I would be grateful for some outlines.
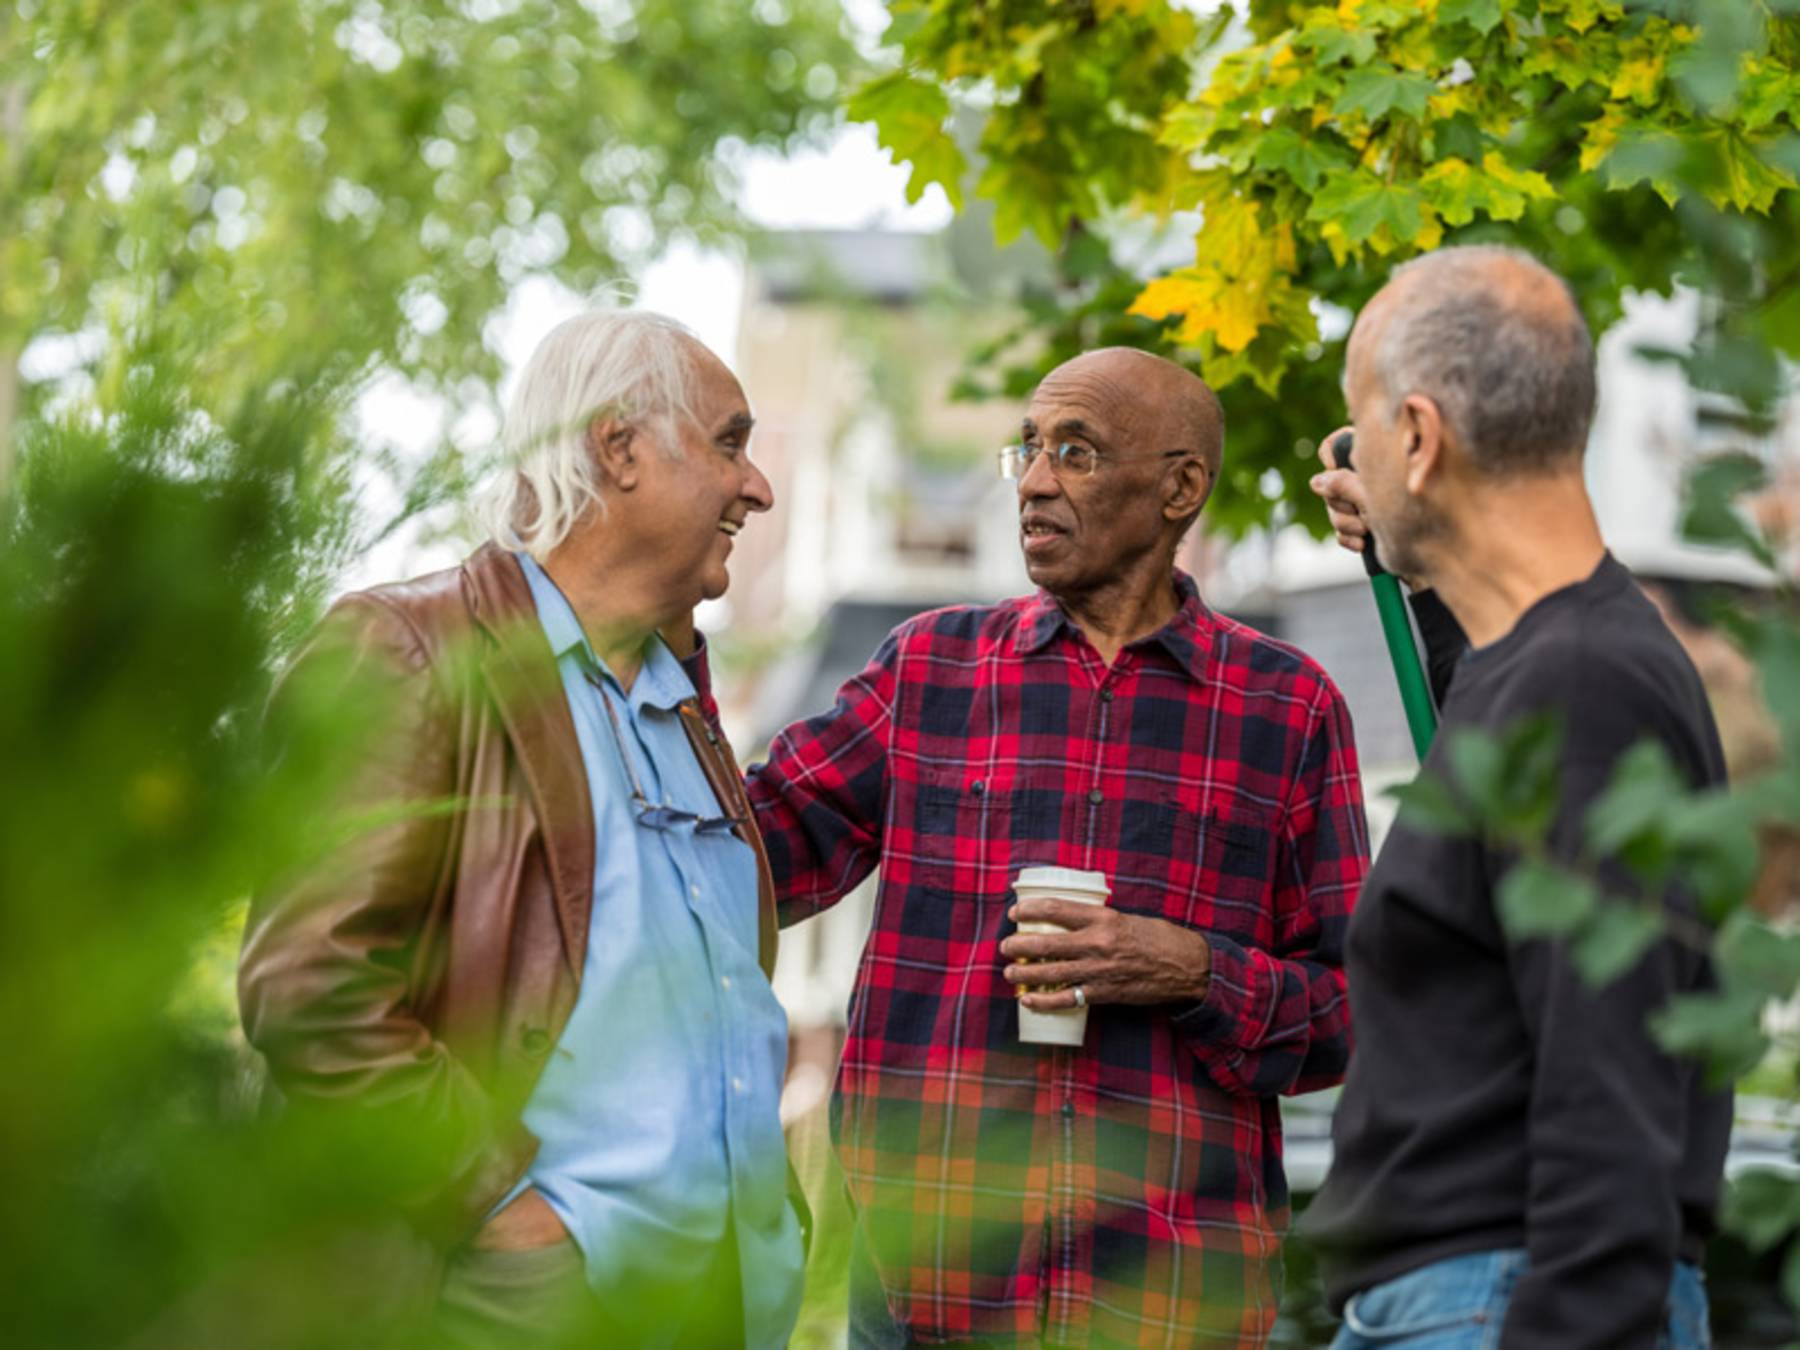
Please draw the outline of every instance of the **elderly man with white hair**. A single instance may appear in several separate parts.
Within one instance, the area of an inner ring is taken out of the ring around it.
[[[493,539],[455,569],[341,598],[284,682],[284,690],[380,696],[379,734],[347,750],[346,806],[379,819],[318,867],[254,901],[239,972],[244,1027],[291,1098],[376,1103],[447,1159],[417,1215],[445,1256],[431,1343],[464,1346],[591,1344],[784,1345],[797,1315],[803,1251],[777,1110],[786,1054],[786,1019],[768,984],[775,933],[769,872],[730,752],[660,629],[684,629],[695,603],[724,593],[733,538],[772,493],[747,451],[753,421],[737,379],[680,324],[646,313],[589,313],[560,325],[530,359],[507,417],[507,466],[481,506]]]

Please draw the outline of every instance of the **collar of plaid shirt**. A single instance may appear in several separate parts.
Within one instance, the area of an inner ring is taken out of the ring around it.
[[[1212,645],[1213,613],[1200,598],[1196,582],[1185,572],[1177,571],[1173,576],[1180,606],[1169,622],[1147,639],[1167,652],[1177,665],[1197,680],[1203,680]],[[1025,656],[1043,650],[1059,632],[1078,633],[1078,628],[1059,602],[1047,592],[1041,590],[1022,604],[1014,650]]]
[[[892,1314],[918,1339],[1029,1343],[1259,1344],[1273,1327],[1280,1238],[1288,1213],[1276,1095],[1338,1082],[1350,1047],[1341,963],[1343,931],[1368,858],[1355,757],[1343,701],[1322,670],[1298,652],[1205,608],[1190,578],[1178,575],[1182,609],[1163,630],[1126,648],[1110,669],[1046,595],[924,614],[895,630],[828,712],[786,729],[748,783],[788,924],[820,911],[880,868],[873,924],[857,975],[831,1117],[837,1152]],[[1111,879],[1115,907],[1203,931],[1213,952],[1208,996],[1193,1006],[1096,1006],[1079,1051],[1023,1045],[999,947],[1017,870],[1038,863],[1098,869]]]

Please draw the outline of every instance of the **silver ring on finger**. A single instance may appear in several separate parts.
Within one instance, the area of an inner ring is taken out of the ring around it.
[[[1073,996],[1076,1008],[1086,1008],[1088,1004],[1087,996],[1083,987],[1078,984],[1073,987]]]

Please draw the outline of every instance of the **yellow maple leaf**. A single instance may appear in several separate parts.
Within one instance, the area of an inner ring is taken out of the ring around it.
[[[1297,247],[1292,226],[1284,223],[1273,232],[1271,258],[1273,268],[1278,272],[1291,274],[1297,268]]]
[[[1498,151],[1489,151],[1483,156],[1482,169],[1492,178],[1530,197],[1547,200],[1557,196],[1554,187],[1541,172],[1513,167]]]
[[[1128,312],[1155,320],[1180,316],[1179,340],[1198,345],[1207,342],[1226,352],[1241,352],[1251,344],[1263,328],[1279,322],[1278,311],[1293,304],[1291,273],[1298,260],[1292,229],[1285,225],[1260,233],[1254,230],[1256,215],[1253,202],[1235,213],[1219,210],[1230,201],[1209,203],[1208,218],[1196,242],[1197,263],[1155,280],[1143,288]],[[1214,238],[1221,214],[1226,215],[1224,238]]]
[[[1609,0],[1567,0],[1564,18],[1571,29],[1578,33],[1584,33],[1603,17],[1613,21],[1623,16],[1623,11],[1620,5]]]
[[[1180,339],[1193,344],[1206,337],[1229,350],[1241,350],[1254,339],[1262,314],[1256,285],[1230,284],[1214,268],[1198,265],[1149,282],[1127,312],[1155,320],[1181,316]]]
[[[1220,288],[1215,292],[1209,305],[1188,310],[1179,331],[1182,342],[1197,344],[1202,338],[1210,336],[1221,349],[1234,352],[1241,351],[1254,340],[1267,311],[1267,305],[1258,295],[1258,287],[1250,283]]]
[[[1434,249],[1441,243],[1444,233],[1444,226],[1435,210],[1428,206],[1421,206],[1421,227],[1410,242],[1423,252]]]
[[[1202,262],[1214,266],[1227,275],[1243,275],[1255,270],[1260,255],[1268,253],[1269,245],[1259,228],[1257,202],[1240,196],[1218,194],[1205,197],[1203,208],[1203,224],[1196,241]]]
[[[1618,145],[1626,117],[1621,109],[1612,107],[1588,125],[1578,162],[1581,172],[1591,172]]]
[[[1626,62],[1615,75],[1609,89],[1610,96],[1615,99],[1628,99],[1643,106],[1654,102],[1666,60],[1660,55],[1647,55]]]
[[[1470,110],[1473,104],[1473,91],[1471,85],[1465,84],[1433,95],[1428,101],[1429,118],[1434,121],[1445,120],[1459,113]]]
[[[1327,246],[1337,264],[1341,265],[1347,261],[1356,248],[1341,225],[1336,220],[1327,220],[1320,225],[1320,237]]]
[[[1151,281],[1144,287],[1128,309],[1127,313],[1153,320],[1162,320],[1178,314],[1183,314],[1204,298],[1202,284],[1193,275],[1194,269],[1183,269]]]

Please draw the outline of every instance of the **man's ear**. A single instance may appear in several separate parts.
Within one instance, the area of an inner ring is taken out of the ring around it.
[[[629,423],[614,417],[599,417],[589,423],[586,440],[588,450],[602,479],[622,491],[631,491],[638,481],[639,465],[634,430]]]
[[[1213,485],[1213,477],[1205,462],[1196,455],[1183,458],[1174,466],[1173,489],[1165,499],[1163,510],[1165,519],[1175,521],[1189,520],[1201,510],[1210,496]]]
[[[1406,397],[1399,411],[1398,419],[1401,435],[1406,489],[1413,495],[1421,495],[1429,484],[1445,470],[1445,426],[1441,411],[1431,398],[1416,394]]]

